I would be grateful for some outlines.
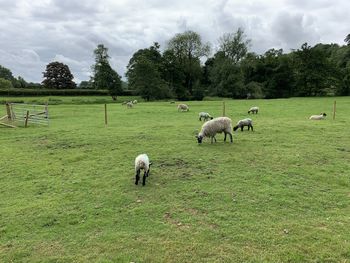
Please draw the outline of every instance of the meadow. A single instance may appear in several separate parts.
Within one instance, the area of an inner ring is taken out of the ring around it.
[[[206,111],[215,116],[222,115],[222,101],[188,102],[190,112],[177,112],[176,105],[168,102],[141,102],[130,110],[118,103],[112,103],[107,97],[98,101],[76,101],[60,98],[51,98],[50,111],[50,126],[44,127],[31,125],[27,128],[0,128],[0,262],[350,262],[350,97],[324,98],[298,98],[267,100],[225,100],[226,114],[235,122],[246,117],[249,106],[260,106],[260,114],[250,115],[254,123],[254,132],[238,131],[233,134],[234,143],[223,142],[223,135],[217,135],[218,142],[212,145],[208,138],[199,146],[195,137],[201,126],[197,112]],[[134,184],[134,158],[141,153],[148,153],[153,165],[145,186]],[[327,112],[327,119],[320,121],[309,121],[309,115]],[[108,126],[104,125],[104,102],[108,102]],[[332,119],[333,100],[337,101],[337,119]],[[0,117],[5,115],[5,106],[0,104]],[[21,98],[29,102],[34,99]]]

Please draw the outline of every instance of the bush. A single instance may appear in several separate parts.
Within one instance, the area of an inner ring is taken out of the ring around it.
[[[11,82],[11,81],[1,78],[0,79],[0,88],[3,89],[9,89],[13,88],[13,86]]]
[[[106,90],[102,90],[80,89],[65,89],[61,90],[53,89],[17,89],[13,88],[1,89],[0,87],[0,96],[87,96],[91,95],[98,96],[108,96],[110,91]],[[121,96],[132,96],[134,95],[134,91],[130,90],[126,90],[122,92]]]

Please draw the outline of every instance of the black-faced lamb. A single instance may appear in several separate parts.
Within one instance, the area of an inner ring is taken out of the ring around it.
[[[254,113],[257,114],[259,110],[259,107],[253,106],[255,107],[251,107],[248,111],[248,114],[252,113],[253,115]]]
[[[150,167],[152,164],[149,160],[149,158],[147,154],[139,154],[135,159],[135,167],[136,177],[135,184],[138,185],[138,182],[140,178],[140,173],[143,168],[144,172],[142,185],[144,186],[146,181],[146,177],[149,177]]]
[[[132,108],[133,107],[133,103],[134,102],[130,101],[126,103],[127,107],[128,108]]]
[[[319,115],[314,115],[310,116],[310,118],[308,119],[313,120],[321,120],[326,119],[324,118],[328,115],[326,113],[322,113]]]
[[[199,115],[199,121],[202,121],[203,118],[204,121],[208,121],[209,119],[213,119],[213,118],[209,113],[205,112],[200,112]]]
[[[233,142],[232,133],[232,121],[230,118],[226,117],[219,117],[208,121],[208,122],[204,123],[201,130],[197,136],[196,137],[198,141],[199,144],[202,143],[203,138],[206,137],[210,137],[211,139],[211,143],[213,143],[213,138],[216,142],[215,134],[224,132],[225,135],[224,140],[225,142],[226,140],[227,133],[230,137],[231,144]]]
[[[249,131],[250,127],[253,132],[253,127],[252,123],[253,125],[252,119],[248,118],[244,118],[246,119],[239,120],[236,125],[237,126],[234,126],[233,130],[235,131],[239,128],[241,128],[241,131],[243,131],[245,125],[246,126],[248,127],[248,131]]]
[[[189,111],[189,109],[188,105],[184,104],[179,104],[177,107],[179,112],[180,110],[183,111]]]

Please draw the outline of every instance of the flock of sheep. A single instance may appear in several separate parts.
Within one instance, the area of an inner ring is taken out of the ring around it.
[[[202,143],[203,138],[207,137],[211,139],[211,143],[216,142],[216,137],[215,137],[217,133],[224,133],[224,141],[226,141],[227,135],[229,135],[231,144],[233,142],[232,131],[233,130],[235,131],[240,128],[242,132],[245,126],[247,126],[249,132],[250,128],[253,132],[253,123],[252,119],[248,118],[242,119],[237,122],[236,126],[232,127],[232,120],[227,117],[219,117],[215,118],[206,112],[199,112],[199,121],[203,121],[205,122],[202,126],[201,130],[196,137],[199,144]],[[140,174],[141,170],[144,170],[143,180],[142,184],[145,185],[146,177],[150,176],[149,175],[151,163],[147,154],[141,154],[136,157],[135,162],[135,167],[136,177],[135,184],[137,185],[140,178]],[[319,115],[314,115],[310,116],[309,120],[320,120],[324,119],[327,115],[326,113],[322,113]],[[177,107],[178,111],[187,112],[189,111],[189,106],[185,104],[179,104]],[[255,106],[248,109],[248,114],[258,114],[260,108]],[[130,101],[125,104],[131,103],[131,105],[136,104],[136,103]]]

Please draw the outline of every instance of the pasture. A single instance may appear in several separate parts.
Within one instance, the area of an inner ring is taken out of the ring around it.
[[[350,97],[332,98],[298,98],[271,100],[226,100],[226,115],[235,122],[250,115],[246,113],[250,106],[260,106],[259,114],[250,116],[254,123],[254,132],[234,132],[232,144],[223,142],[223,135],[217,134],[217,144],[211,144],[208,138],[199,146],[195,137],[201,126],[197,112],[206,111],[217,117],[222,113],[222,101],[188,102],[190,112],[177,112],[176,104],[165,102],[138,103],[132,110],[118,104],[108,104],[108,127],[104,126],[104,105],[91,103],[78,105],[70,104],[49,105],[50,127],[30,126],[26,128],[0,128],[0,262],[306,262],[350,262]],[[145,186],[134,184],[134,158],[141,153],[147,153],[153,164]],[[309,121],[308,116],[325,112],[329,115],[322,121]],[[336,121],[332,120],[333,100],[337,100]],[[0,104],[0,116],[5,114],[5,106]]]

